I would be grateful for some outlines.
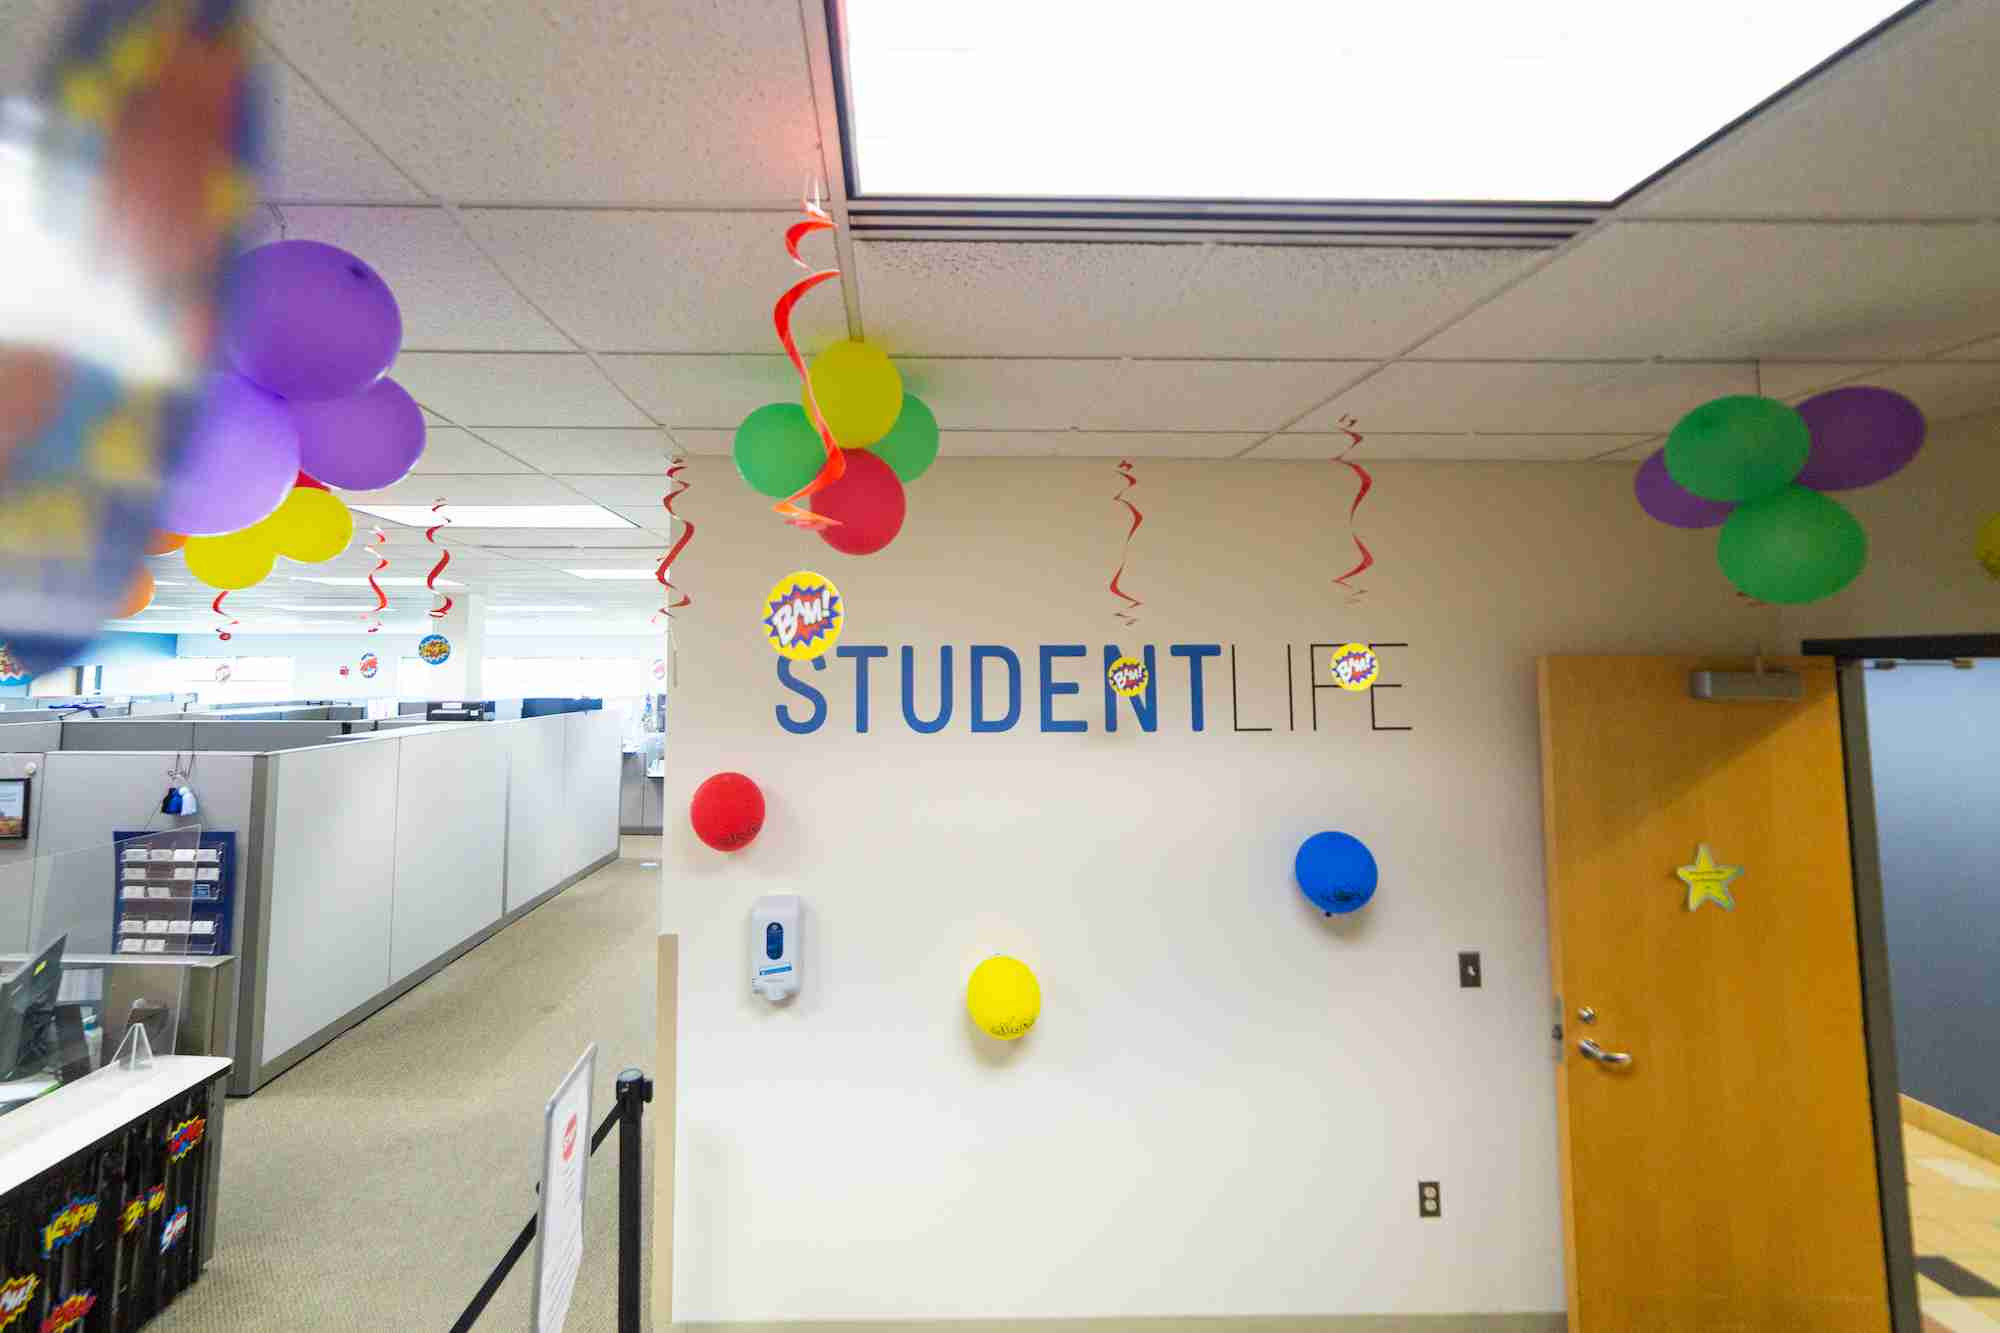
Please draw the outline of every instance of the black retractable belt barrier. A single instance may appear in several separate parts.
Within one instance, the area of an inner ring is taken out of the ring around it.
[[[641,1125],[644,1106],[653,1099],[653,1082],[638,1069],[626,1069],[617,1076],[615,1105],[592,1134],[590,1151],[593,1156],[615,1125],[619,1128],[618,1227],[618,1273],[617,1304],[619,1333],[639,1333],[641,1216]],[[535,1237],[539,1215],[531,1215],[513,1243],[452,1328],[450,1333],[468,1333]]]

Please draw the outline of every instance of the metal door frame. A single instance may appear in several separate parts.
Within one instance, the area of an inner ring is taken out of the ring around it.
[[[1904,1155],[1883,890],[1864,674],[1869,659],[1938,660],[1965,657],[2000,658],[2000,634],[1804,640],[1802,654],[1835,658],[1839,693],[1864,1024],[1876,1146],[1878,1185],[1893,1333],[1921,1333],[1906,1163]]]

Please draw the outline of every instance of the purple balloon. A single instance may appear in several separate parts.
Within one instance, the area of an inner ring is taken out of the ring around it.
[[[1697,529],[1717,526],[1726,520],[1736,506],[1729,502],[1713,501],[1693,494],[1674,481],[1668,472],[1663,447],[1649,456],[1638,469],[1634,483],[1635,494],[1643,510],[1657,520],[1679,528]]]
[[[1923,443],[1926,427],[1922,411],[1908,399],[1890,390],[1869,386],[1848,386],[1821,393],[1800,404],[1797,409],[1808,425],[1812,446],[1806,466],[1795,479],[1796,483],[1820,491],[1853,489],[1878,482],[1894,474],[1914,458]]]
[[[236,370],[262,387],[293,401],[322,401],[344,397],[363,390],[386,373],[401,347],[402,325],[399,308],[386,282],[370,266],[344,250],[315,241],[287,240],[261,246],[242,255],[231,277],[223,335],[224,350]]]
[[[421,408],[399,384],[385,377],[358,395],[326,402],[293,403],[288,406],[298,431],[302,468],[308,475],[331,486],[354,490],[373,490],[388,486],[406,477],[425,448],[426,424]]]
[[[197,536],[213,536],[237,531],[268,517],[289,494],[299,470],[299,436],[282,401],[239,376],[217,372],[207,377],[193,427],[165,484],[156,525],[160,530]]]

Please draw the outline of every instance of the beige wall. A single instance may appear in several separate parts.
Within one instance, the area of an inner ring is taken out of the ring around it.
[[[1136,631],[1120,628],[1106,585],[1126,527],[1109,462],[944,459],[910,490],[910,523],[886,553],[855,560],[781,524],[720,459],[699,458],[680,508],[699,528],[675,578],[696,600],[675,619],[661,929],[681,936],[675,1313],[686,1320],[1556,1310],[1563,1304],[1533,662],[1538,653],[1775,650],[1777,617],[1737,599],[1713,562],[1713,537],[1650,523],[1630,499],[1630,466],[1383,464],[1361,518],[1378,561],[1354,607],[1329,582],[1349,561],[1346,472],[1323,463],[1139,462],[1135,499],[1146,513],[1124,585],[1145,602]],[[877,644],[869,734],[855,732],[853,662],[797,674],[828,696],[829,720],[811,736],[780,730],[774,707],[806,708],[781,686],[755,625],[767,587],[799,566],[834,577],[849,604],[843,645]],[[1359,918],[1331,924],[1302,902],[1290,871],[1299,841],[1329,827],[1363,836],[1382,865],[1382,890]],[[969,1029],[961,997],[970,967],[996,950],[1024,957],[1042,976],[1044,1018],[1024,1042],[1003,1049]],[[803,993],[783,1010],[748,995],[747,912],[755,896],[805,895]],[[770,820],[755,846],[731,857],[701,847],[680,814],[697,782],[723,768],[748,772],[766,789]],[[1365,698],[1320,694],[1321,731],[1309,730],[1307,643],[1393,639],[1379,717],[1414,731],[1371,730]],[[1104,733],[1099,651],[1158,645],[1160,728]],[[1026,673],[1021,726],[992,736],[966,729],[968,645],[1012,646]],[[1089,720],[1086,734],[1042,734],[1037,725],[1036,645],[1089,644],[1058,714]],[[934,711],[939,645],[953,645],[956,717],[943,733],[919,736],[903,723],[898,648],[917,649],[919,713]],[[1227,656],[1206,667],[1207,730],[1191,731],[1186,669],[1171,643],[1238,645],[1240,722],[1273,732],[1233,731]],[[1444,1181],[1445,1221],[1416,1218],[1418,1179]],[[1485,987],[1457,987],[1459,949],[1483,951]],[[1298,664],[1288,713],[1284,645]]]
[[[1934,427],[1921,454],[1900,474],[1874,486],[1837,495],[1865,524],[1870,540],[1870,563],[1852,585],[1830,599],[1780,613],[1786,648],[1793,649],[1806,638],[1963,633],[2000,633],[2000,582],[1985,573],[1972,554],[1980,523],[2000,510],[2000,413],[1987,413]]]

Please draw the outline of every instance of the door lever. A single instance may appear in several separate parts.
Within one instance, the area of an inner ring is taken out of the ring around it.
[[[1585,1038],[1578,1041],[1578,1051],[1588,1059],[1607,1066],[1620,1067],[1629,1066],[1634,1058],[1628,1053],[1604,1050],[1594,1039]]]

